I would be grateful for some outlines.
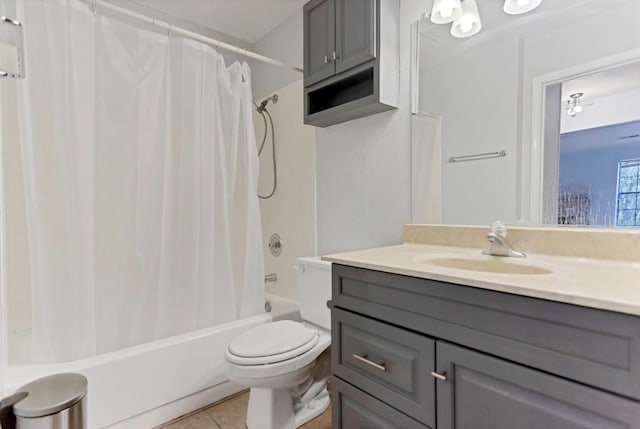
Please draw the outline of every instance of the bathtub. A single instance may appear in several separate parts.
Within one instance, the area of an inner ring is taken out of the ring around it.
[[[223,355],[227,344],[236,336],[252,327],[275,320],[299,318],[297,303],[270,295],[266,297],[272,304],[271,312],[199,330],[80,360],[58,364],[40,365],[8,366],[5,371],[6,394],[14,392],[17,388],[34,379],[54,373],[67,372],[77,372],[86,376],[89,382],[88,403],[88,428],[146,429],[150,428],[224,398],[243,389],[227,380],[223,372]]]

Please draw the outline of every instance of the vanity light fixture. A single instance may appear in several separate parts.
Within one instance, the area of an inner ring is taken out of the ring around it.
[[[482,28],[482,23],[480,17],[476,0],[434,0],[430,18],[433,23],[440,24],[453,23],[451,29],[451,36],[458,38],[465,38],[470,37],[478,33]],[[531,11],[540,6],[543,0],[504,0],[504,4],[503,8],[504,12],[510,15],[514,15],[523,14]]]
[[[457,38],[464,38],[472,36],[478,33],[482,29],[482,25],[477,5],[475,0],[464,0],[462,3],[462,14],[458,19],[453,22],[451,29],[451,35]]]
[[[541,5],[542,0],[505,0],[503,9],[505,13],[512,15],[524,14],[531,11]]]
[[[434,0],[430,21],[437,24],[443,24],[450,23],[460,18],[463,13],[463,8],[460,0]]]
[[[575,93],[570,95],[570,98],[567,102],[567,112],[571,117],[575,117],[578,113],[582,112],[585,106],[590,106],[596,103],[594,100],[586,101],[582,101],[583,93]]]

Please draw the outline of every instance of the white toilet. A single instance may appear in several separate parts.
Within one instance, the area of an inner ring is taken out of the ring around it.
[[[329,396],[325,387],[329,372],[313,375],[316,358],[331,344],[330,326],[330,311],[326,304],[331,297],[331,264],[317,257],[297,259],[297,283],[300,313],[304,322],[298,322],[287,320],[277,321],[256,327],[240,335],[231,342],[225,354],[225,371],[230,380],[250,388],[250,396],[247,414],[247,428],[252,429],[292,429],[300,426],[322,413],[329,405]]]

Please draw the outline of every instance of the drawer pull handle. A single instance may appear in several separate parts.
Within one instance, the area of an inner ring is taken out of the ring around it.
[[[446,381],[447,379],[447,374],[448,373],[444,372],[441,374],[437,372],[431,372],[431,375],[435,378],[442,381]]]
[[[387,369],[385,363],[383,363],[379,364],[368,359],[368,355],[366,355],[362,356],[355,353],[354,352],[353,357],[354,358],[360,361],[376,368],[382,371],[386,371]]]

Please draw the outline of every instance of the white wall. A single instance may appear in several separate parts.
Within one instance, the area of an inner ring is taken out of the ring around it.
[[[278,273],[278,282],[266,284],[266,291],[293,300],[297,301],[296,276],[295,267],[297,257],[316,255],[316,240],[315,167],[315,133],[313,128],[302,124],[302,81],[298,80],[291,84],[274,91],[279,96],[276,104],[269,103],[267,107],[274,120],[278,184],[274,197],[260,201],[265,249],[265,273]],[[271,136],[269,132],[267,141],[260,158],[260,170],[259,191],[260,195],[268,195],[272,190],[273,176]],[[283,243],[282,253],[277,257],[272,256],[267,247],[272,232],[279,234]],[[264,129],[264,122],[256,112],[254,118],[257,140],[260,145]]]
[[[324,253],[402,243],[402,226],[411,221],[411,170],[410,111],[410,24],[420,18],[429,5],[425,1],[413,0],[400,0],[400,98],[399,109],[322,129],[317,129],[318,251]]]
[[[316,128],[317,220],[318,254],[324,254],[339,251],[400,243],[402,239],[402,225],[411,221],[410,181],[410,113],[409,109],[410,89],[410,24],[421,16],[428,6],[423,0],[400,0],[400,109],[326,128]],[[253,46],[254,50],[286,60],[294,64],[302,64],[302,15],[300,12]],[[271,94],[286,78],[285,71],[276,69],[260,74],[254,66],[254,94]]]
[[[292,65],[302,68],[303,60],[302,55],[303,41],[302,8],[251,47],[251,50]],[[302,74],[298,72],[256,61],[251,62],[253,85],[253,95],[257,101],[270,95],[278,88],[284,87],[302,78]],[[298,96],[302,98],[301,88]]]
[[[561,123],[561,133],[566,133],[616,124],[640,120],[640,88],[635,90],[596,99],[596,104],[589,106],[585,106],[582,111],[574,117],[569,116],[563,107]]]
[[[439,114],[442,118],[441,142],[442,146],[442,220],[449,224],[489,224],[499,218],[511,223],[516,220],[516,174],[518,119],[518,62],[519,48],[517,38],[495,39],[444,62],[438,62],[438,58],[432,58],[435,64],[422,69],[420,80],[420,108],[424,111]],[[498,151],[507,149],[507,157],[466,162],[452,163],[446,161],[452,156],[461,156]]]

